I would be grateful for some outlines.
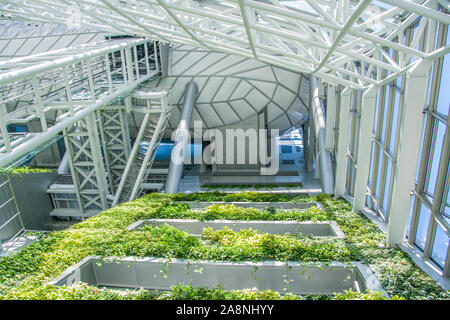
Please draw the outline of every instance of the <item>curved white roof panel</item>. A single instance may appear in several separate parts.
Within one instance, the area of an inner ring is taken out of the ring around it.
[[[83,44],[105,40],[106,33],[96,30],[91,30],[82,27],[63,25],[58,25],[47,23],[39,23],[20,21],[0,20],[0,60],[5,60],[18,57],[22,57],[58,49],[76,46]]]
[[[248,0],[126,0],[32,0],[0,0],[3,13],[15,18],[63,24],[80,24],[84,27],[113,33],[141,36],[172,43],[185,44],[238,55],[251,58],[299,72],[312,73],[326,81],[351,87],[363,87],[388,81],[405,72],[422,59],[434,59],[450,52],[450,46],[436,50],[432,44],[425,48],[419,48],[418,41],[428,30],[427,26],[438,22],[450,24],[450,16],[439,11],[441,0],[317,0],[289,1],[267,0],[262,1]],[[419,20],[420,25],[412,40],[407,43],[403,33],[410,25]],[[393,55],[398,55],[400,63],[394,62]]]

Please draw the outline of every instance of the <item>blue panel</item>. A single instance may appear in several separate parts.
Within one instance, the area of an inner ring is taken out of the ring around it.
[[[28,132],[28,127],[25,125],[23,125],[11,124],[7,126],[8,133],[9,132]]]
[[[172,151],[174,146],[174,142],[161,142],[157,150],[155,157],[155,161],[170,161]],[[201,144],[188,144],[187,148],[186,157],[186,158],[190,156],[190,160],[194,159],[194,154],[197,153],[201,153],[202,149],[201,148]],[[148,146],[148,142],[142,142],[140,146],[139,152],[144,153]]]

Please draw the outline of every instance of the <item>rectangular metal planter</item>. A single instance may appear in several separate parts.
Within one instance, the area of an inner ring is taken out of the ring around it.
[[[204,228],[211,228],[217,230],[227,227],[238,232],[244,229],[252,229],[259,232],[274,234],[283,234],[285,233],[318,236],[326,236],[331,237],[344,238],[344,234],[335,221],[315,222],[280,221],[251,221],[217,220],[205,221],[182,219],[149,219],[137,221],[127,228],[130,231],[134,231],[139,230],[146,225],[159,226],[166,224],[194,235],[201,235]]]
[[[139,288],[161,290],[170,290],[171,286],[182,284],[191,284],[196,287],[215,288],[219,283],[225,290],[256,288],[260,290],[270,289],[282,293],[289,292],[302,295],[307,294],[324,294],[328,295],[350,289],[364,292],[366,289],[385,292],[382,287],[367,266],[357,262],[347,264],[338,262],[328,263],[303,264],[296,262],[279,262],[275,261],[251,262],[223,262],[189,261],[182,259],[174,259],[170,261],[160,258],[113,258],[106,260],[90,256],[85,258],[77,264],[67,269],[60,278],[53,280],[50,284],[71,286],[75,282],[84,282],[94,286],[116,288]]]

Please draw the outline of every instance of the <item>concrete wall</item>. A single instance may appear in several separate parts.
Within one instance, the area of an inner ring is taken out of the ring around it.
[[[213,172],[214,175],[241,174],[254,175],[258,175],[260,170],[260,166],[259,164],[250,164],[250,159],[248,143],[249,144],[248,137],[245,141],[247,147],[245,147],[245,164],[237,164],[238,156],[238,140],[235,140],[234,164],[217,164],[212,166]],[[256,114],[243,121],[237,123],[222,127],[218,128],[222,133],[224,140],[223,151],[224,161],[226,161],[227,154],[226,149],[227,140],[226,133],[226,129],[242,129],[245,131],[248,129],[258,129],[258,118],[257,114]],[[257,159],[258,163],[259,163],[259,156],[257,155]]]
[[[13,193],[8,180],[8,175],[0,175],[0,226],[2,226],[0,230],[0,243],[8,240],[16,234],[22,229],[22,225],[18,216],[14,218],[13,217],[18,211],[16,204],[13,198]]]
[[[49,216],[50,212],[53,208],[52,202],[50,196],[46,191],[50,185],[56,178],[57,174],[54,172],[50,173],[31,173],[20,175],[9,175],[11,184],[10,186],[6,175],[0,175],[0,184],[5,183],[0,189],[0,226],[10,219],[18,211],[14,200],[9,201],[8,203],[2,206],[6,202],[14,195],[20,212],[20,218],[17,216],[10,221],[5,227],[0,230],[0,240],[3,241],[7,240],[19,232],[22,227],[20,220],[21,217],[24,228],[30,230],[43,230],[45,223]]]

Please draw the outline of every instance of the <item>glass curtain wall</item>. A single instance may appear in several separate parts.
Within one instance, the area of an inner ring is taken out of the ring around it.
[[[398,131],[403,105],[403,99],[405,79],[404,75],[378,89],[373,134],[371,160],[368,187],[368,194],[366,200],[366,205],[380,216],[383,220],[388,221],[390,198],[392,191],[397,159],[397,142],[399,131]],[[398,63],[399,57],[390,50],[388,50],[389,57]]]
[[[360,126],[361,105],[362,95],[360,90],[353,89],[351,95],[350,100],[351,104],[350,107],[349,130],[349,148],[347,152],[347,171],[346,192],[349,196],[353,197],[354,194],[355,176],[357,164],[356,161],[357,157],[358,149]]]
[[[443,272],[446,277],[450,277],[449,238],[450,214],[449,166],[450,156],[450,124],[449,120],[450,100],[450,56],[446,55],[435,62],[432,68],[432,74],[430,78],[428,106],[424,111],[425,115],[425,121],[422,145],[415,189],[412,201],[412,209],[408,234],[408,241],[423,251],[423,258],[432,260]],[[435,47],[438,48],[450,44],[450,35],[447,25],[439,24],[437,30],[437,39]]]
[[[429,83],[428,106],[424,106],[424,116],[425,120],[422,145],[420,152],[415,189],[412,196],[410,221],[407,234],[408,241],[423,251],[423,258],[432,260],[446,277],[450,277],[450,255],[449,251],[450,235],[450,126],[449,118],[450,106],[450,56],[447,54],[434,62]],[[403,105],[405,89],[406,74],[378,88],[373,130],[370,168],[365,205],[388,223],[394,181],[397,165],[399,131],[403,110],[408,106]],[[346,192],[347,196],[353,197],[354,189],[362,97],[362,93],[353,89],[351,96],[348,149],[347,154],[347,171]],[[450,44],[450,33],[447,25],[438,22],[435,40],[435,50]],[[402,42],[410,44],[418,30],[419,20],[404,32]],[[400,57],[391,50],[384,49],[385,61],[393,60],[400,65],[404,57]],[[335,142],[339,133],[339,99],[337,99],[335,131]],[[417,43],[417,47],[423,49],[426,40],[424,36]],[[341,88],[337,88],[337,97],[340,97]]]

